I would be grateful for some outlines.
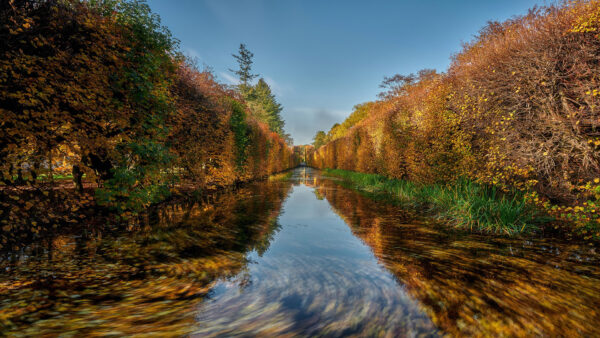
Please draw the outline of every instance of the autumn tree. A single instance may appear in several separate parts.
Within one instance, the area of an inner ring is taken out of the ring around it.
[[[600,218],[600,114],[599,110],[600,38],[600,0],[566,2],[532,9],[525,15],[512,18],[504,22],[491,22],[455,56],[447,73],[424,70],[417,74],[395,75],[384,79],[378,101],[367,107],[366,117],[349,129],[343,127],[346,122],[334,127],[315,144],[320,146],[309,159],[317,167],[346,168],[368,172],[375,170],[382,174],[423,183],[452,183],[461,177],[508,192],[516,190],[527,193],[527,199],[559,219],[573,222],[584,233],[597,228]],[[369,167],[374,153],[377,168]]]
[[[328,133],[329,140],[334,140],[342,137],[346,135],[349,129],[363,120],[367,117],[372,104],[371,102],[355,105],[352,112],[341,124],[337,123],[333,125]]]
[[[2,2],[1,21],[8,23],[0,27],[0,48],[3,52],[0,58],[0,118],[2,126],[0,137],[0,152],[3,158],[3,178],[8,184],[17,171],[19,177],[25,176],[22,171],[28,172],[30,178],[34,179],[41,171],[51,176],[55,157],[64,149],[73,153],[71,163],[77,167],[84,165],[90,168],[102,179],[110,176],[109,149],[113,148],[111,140],[120,133],[123,121],[116,117],[126,118],[127,114],[116,114],[120,107],[115,99],[111,74],[116,74],[124,67],[123,58],[126,52],[116,37],[121,34],[123,29],[115,24],[114,20],[103,16],[86,4],[22,1]]]
[[[79,185],[83,173],[96,177],[103,186],[98,195],[100,201],[118,209],[138,209],[162,196],[160,187],[165,181],[163,168],[169,159],[167,148],[163,141],[166,135],[165,120],[171,111],[169,85],[174,73],[173,61],[175,42],[145,4],[125,1],[116,3],[67,1],[4,1],[1,10],[2,21],[8,23],[0,28],[2,54],[0,58],[1,77],[0,90],[3,94],[0,103],[2,130],[0,150],[8,161],[4,162],[3,177],[10,181],[16,172],[27,170],[31,178],[38,176],[38,169],[44,169],[50,178],[58,156],[65,158],[72,165],[74,177]]]
[[[325,132],[323,131],[317,131],[313,139],[313,146],[317,149],[319,148],[327,142],[327,136]]]
[[[148,5],[134,1],[130,2],[125,1],[113,5],[102,3],[100,9],[116,12],[116,24],[126,28],[122,40],[126,53],[123,57],[124,65],[111,85],[125,104],[122,109],[130,112],[127,128],[123,129],[124,133],[115,145],[117,157],[111,159],[112,166],[110,178],[105,181],[103,189],[97,191],[98,200],[120,210],[139,210],[162,199],[168,192],[167,185],[171,179],[164,169],[168,167],[171,157],[166,141],[168,131],[166,123],[174,108],[170,91],[170,87],[175,77],[177,50],[177,41],[173,39],[169,31],[161,25],[158,16],[152,13]]]
[[[40,181],[51,182],[58,170],[62,175],[71,174],[79,190],[83,190],[83,177],[97,184],[94,201],[122,214],[135,214],[166,197],[177,180],[187,180],[198,187],[221,186],[264,176],[293,165],[292,151],[285,144],[279,105],[264,81],[260,82],[256,92],[257,101],[268,114],[271,124],[281,135],[268,130],[252,113],[240,95],[217,83],[210,72],[200,72],[181,58],[176,41],[146,4],[139,1],[11,0],[0,2],[0,153],[0,181],[15,190],[27,185],[30,189]],[[250,71],[252,54],[243,47],[240,58],[246,84],[255,76]],[[0,189],[0,200],[11,200],[5,196],[6,189]],[[16,214],[5,215],[17,220]],[[31,208],[31,202],[23,207]]]

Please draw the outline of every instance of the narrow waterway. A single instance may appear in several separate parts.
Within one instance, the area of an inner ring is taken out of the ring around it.
[[[18,336],[72,334],[98,334],[127,335],[136,333],[207,336],[460,336],[469,335],[500,336],[600,336],[600,254],[585,243],[564,242],[550,238],[503,238],[450,230],[395,206],[391,199],[368,197],[311,168],[297,168],[288,180],[257,182],[238,189],[196,199],[177,200],[152,212],[142,224],[133,225],[128,231],[107,229],[63,234],[3,254],[1,262],[4,273],[0,276],[0,326],[4,334]]]
[[[438,330],[418,304],[388,270],[378,262],[370,247],[354,234],[342,218],[334,212],[327,200],[320,198],[314,187],[302,184],[295,185],[284,204],[279,218],[280,230],[273,238],[269,250],[260,256],[255,250],[248,255],[250,263],[246,271],[232,279],[219,283],[210,294],[209,300],[201,305],[198,319],[201,325],[198,335],[232,335],[240,333],[266,335],[296,334],[345,336],[355,334],[365,335],[385,332],[412,336],[423,333],[435,334]]]

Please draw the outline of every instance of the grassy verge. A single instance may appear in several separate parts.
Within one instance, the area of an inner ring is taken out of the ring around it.
[[[281,173],[275,174],[269,176],[269,181],[278,181],[287,180],[293,176],[293,171],[289,170]]]
[[[421,185],[402,180],[392,179],[379,175],[354,172],[336,169],[326,169],[325,172],[329,175],[340,177],[353,184],[356,188],[371,192],[388,192],[403,205],[412,208],[421,209],[441,220],[458,227],[486,232],[501,233],[511,235],[534,230],[541,223],[552,220],[542,213],[535,207],[527,203],[522,193],[517,192],[503,193],[492,187],[485,187],[467,180],[463,180],[447,185],[434,184],[430,185]]]

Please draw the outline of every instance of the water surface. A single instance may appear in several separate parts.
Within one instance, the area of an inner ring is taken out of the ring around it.
[[[256,335],[292,334],[340,336],[384,333],[413,336],[422,333],[437,333],[436,327],[421,309],[417,301],[408,294],[391,273],[380,264],[368,245],[355,236],[342,218],[335,213],[326,200],[317,198],[314,188],[306,185],[295,185],[285,202],[279,220],[279,232],[274,236],[268,251],[261,255],[253,251],[248,255],[250,262],[247,271],[233,279],[219,283],[211,293],[209,299],[201,305],[198,317],[201,326],[198,335],[229,335],[242,333]]]
[[[488,335],[600,336],[600,254],[584,243],[565,242],[550,238],[498,238],[447,229],[395,206],[392,200],[370,198],[308,168],[298,168],[290,180],[253,183],[242,188],[198,199],[181,199],[152,212],[145,221],[125,231],[104,229],[94,232],[63,234],[2,255],[4,272],[0,277],[0,321],[3,332],[10,335],[59,334],[115,334],[152,333],[162,335],[228,336],[441,336]]]

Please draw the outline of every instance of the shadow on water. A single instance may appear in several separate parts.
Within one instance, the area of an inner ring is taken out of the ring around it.
[[[155,210],[143,224],[127,231],[98,231],[86,234],[74,233],[48,239],[2,255],[0,282],[0,326],[7,335],[107,334],[153,333],[163,335],[230,336],[274,335],[379,336],[497,335],[600,336],[600,257],[592,247],[548,238],[509,239],[452,231],[418,219],[393,203],[369,198],[309,168],[298,168],[289,180],[256,183],[232,192],[220,193],[201,203],[194,200],[179,200]]]

